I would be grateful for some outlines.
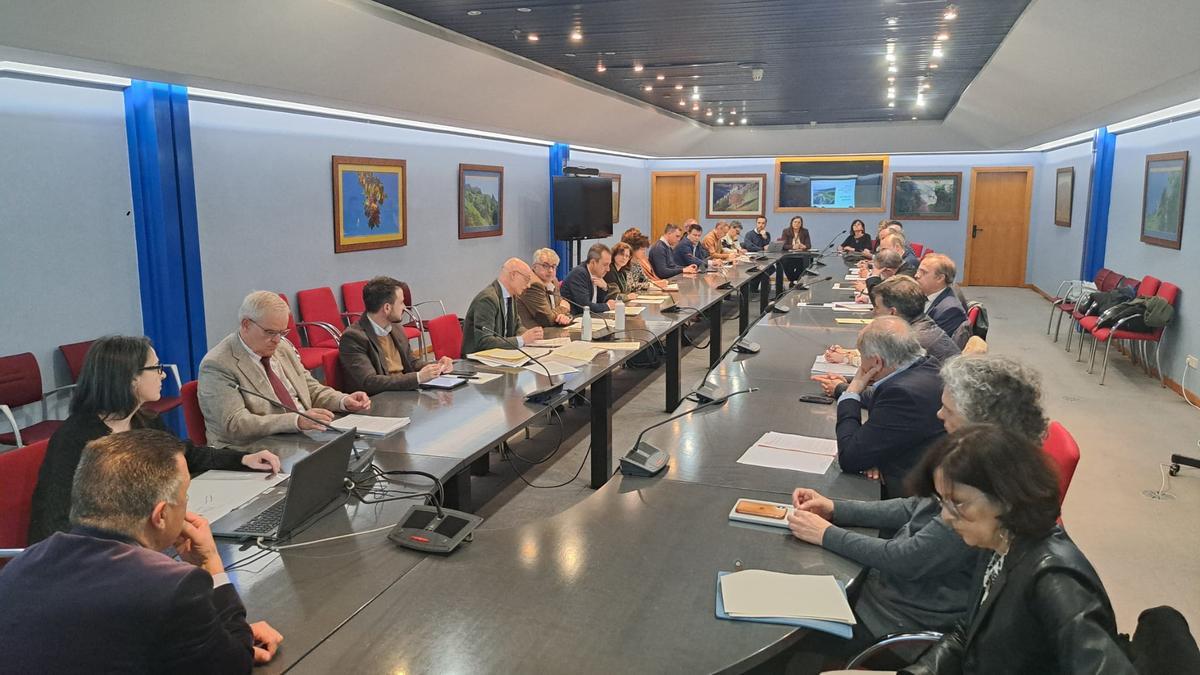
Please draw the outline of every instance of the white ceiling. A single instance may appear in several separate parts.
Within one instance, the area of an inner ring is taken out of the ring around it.
[[[85,3],[68,0],[5,0],[0,6],[0,59],[36,63],[338,107],[657,156],[693,156],[1018,149],[1200,97],[1200,0],[1035,0],[945,121],[837,127],[711,129],[362,0],[113,0]]]

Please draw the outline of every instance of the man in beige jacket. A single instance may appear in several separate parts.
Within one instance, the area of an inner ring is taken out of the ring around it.
[[[206,354],[200,365],[198,380],[199,405],[204,416],[208,444],[214,447],[243,446],[267,435],[322,429],[321,425],[256,396],[238,391],[237,386],[303,411],[308,415],[325,423],[334,420],[333,411],[357,412],[369,409],[371,401],[363,391],[345,394],[321,384],[303,367],[293,346],[286,338],[290,309],[278,294],[266,291],[254,291],[245,298],[239,311],[239,330],[225,338]]]

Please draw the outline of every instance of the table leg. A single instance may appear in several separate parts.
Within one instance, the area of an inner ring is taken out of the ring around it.
[[[750,318],[749,314],[750,306],[750,298],[754,282],[750,282],[739,289],[739,334],[745,333],[749,325]]]
[[[776,272],[775,275],[775,297],[778,298],[783,293],[784,281],[784,274],[782,258],[775,263]]]
[[[611,373],[607,373],[593,383],[590,388],[591,408],[590,450],[591,454],[591,488],[597,489],[603,486],[612,474],[612,384]]]
[[[445,507],[471,513],[472,502],[471,495],[471,472],[468,468],[460,471],[443,484],[445,491]]]
[[[471,464],[470,471],[472,475],[479,476],[485,476],[489,474],[490,470],[490,453],[485,453]]]
[[[684,324],[680,324],[668,332],[665,337],[666,347],[666,397],[665,408],[666,412],[673,412],[679,405],[681,401],[681,336]]]
[[[758,282],[760,295],[759,302],[759,316],[763,315],[766,312],[769,301],[770,274],[765,272],[759,277]]]
[[[721,331],[722,325],[721,312],[722,302],[718,301],[713,304],[708,310],[708,318],[710,325],[710,367],[715,366],[720,360],[723,352],[721,344]]]

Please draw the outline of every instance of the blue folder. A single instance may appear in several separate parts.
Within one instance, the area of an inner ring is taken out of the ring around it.
[[[751,618],[729,616],[725,611],[720,586],[720,578],[730,573],[725,571],[718,571],[716,591],[716,617],[720,619],[784,625],[806,628],[831,634],[846,639],[851,639],[853,632],[853,626],[837,622],[818,620],[785,618],[781,617]]]

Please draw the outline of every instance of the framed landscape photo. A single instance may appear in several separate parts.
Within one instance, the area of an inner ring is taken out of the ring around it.
[[[962,172],[895,172],[893,176],[891,212],[891,218],[899,220],[958,220],[962,177]]]
[[[709,174],[707,178],[707,218],[741,217],[756,218],[765,214],[764,201],[766,174]]]
[[[621,178],[621,174],[601,173],[598,175],[603,178],[609,178],[612,182],[612,222],[615,224],[619,222],[620,206]]]
[[[499,236],[503,235],[503,167],[467,164],[459,164],[459,212],[458,239]]]
[[[341,156],[332,156],[332,168],[335,253],[404,246],[406,242],[406,161],[402,160]]]
[[[1056,226],[1071,227],[1074,173],[1074,167],[1058,168],[1056,173],[1054,219]]]
[[[1187,183],[1188,153],[1184,152],[1148,155],[1146,161],[1141,234],[1141,241],[1153,245],[1180,250]]]

